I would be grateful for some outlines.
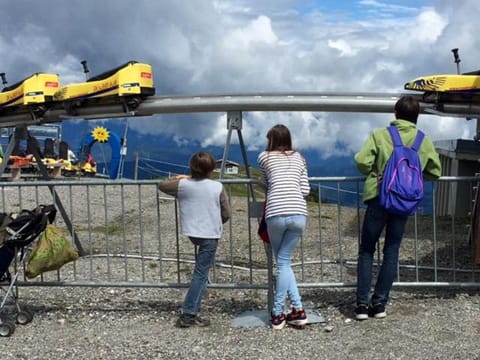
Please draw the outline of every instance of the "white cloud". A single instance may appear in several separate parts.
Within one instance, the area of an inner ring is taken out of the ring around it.
[[[446,117],[441,117],[429,115],[420,115],[418,122],[418,127],[427,133],[435,140],[460,139],[466,139],[467,138],[472,139],[474,134],[476,124],[475,120],[470,121],[463,118],[444,116]]]
[[[402,63],[394,61],[384,60],[379,60],[381,61],[376,62],[375,66],[377,71],[381,72],[383,71],[387,71],[395,73],[400,73],[404,71],[405,67]]]
[[[433,9],[429,8],[421,12],[416,18],[412,26],[407,31],[406,37],[413,39],[421,43],[432,44],[436,42],[442,34],[444,30],[448,24],[448,19],[443,17]]]
[[[357,54],[357,50],[353,49],[351,45],[344,40],[343,39],[340,39],[336,40],[328,40],[328,46],[334,49],[339,50],[340,54],[340,56],[354,56]]]
[[[379,12],[385,13],[394,14],[398,16],[398,14],[411,14],[417,11],[417,8],[402,5],[392,4],[384,1],[370,0],[360,0],[359,4],[376,10]]]
[[[243,27],[234,29],[225,35],[223,40],[224,46],[230,49],[232,48],[237,49],[245,49],[260,43],[271,45],[274,44],[278,40],[272,28],[271,20],[265,16],[260,16],[257,18],[252,20]]]
[[[192,69],[195,65],[193,62],[191,50],[191,41],[189,38],[189,34],[184,34],[182,29],[173,24],[170,23],[163,28],[164,36],[164,48],[162,52],[163,56],[163,60],[166,65],[170,67],[177,67],[183,69]]]
[[[201,142],[201,145],[205,147],[212,145],[226,144],[226,140],[227,118],[226,114],[222,115],[215,114],[212,118],[211,122],[211,126],[209,134],[205,136]],[[237,132],[233,131],[232,143],[238,143]]]

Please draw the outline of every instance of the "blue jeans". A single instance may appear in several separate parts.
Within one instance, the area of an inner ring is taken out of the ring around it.
[[[408,217],[387,212],[379,203],[378,197],[367,202],[367,208],[364,219],[359,250],[357,270],[357,305],[362,304],[386,304],[388,300],[391,288],[396,275],[400,244],[404,234],[406,224]],[[386,227],[383,251],[383,259],[371,300],[369,295],[372,281],[372,270],[374,253],[382,231]]]
[[[190,285],[184,300],[183,307],[183,313],[193,315],[197,315],[199,311],[203,295],[207,287],[208,281],[208,275],[210,268],[214,265],[215,257],[218,241],[218,239],[207,239],[190,237],[191,242],[195,245],[199,246],[198,252],[196,258],[195,267]]]
[[[291,267],[291,262],[295,248],[305,228],[306,222],[306,216],[302,215],[287,215],[285,216],[276,216],[266,219],[270,242],[277,266],[277,270],[276,289],[272,311],[274,315],[280,315],[284,310],[286,297],[289,297],[291,304],[294,308],[303,308],[294,273]]]

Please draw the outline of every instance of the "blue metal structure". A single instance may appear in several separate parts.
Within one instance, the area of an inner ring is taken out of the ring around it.
[[[109,179],[117,179],[120,164],[121,150],[121,139],[116,133],[112,132],[108,132],[109,136],[107,141],[111,148],[111,157],[109,169]],[[80,162],[85,162],[88,160],[86,158],[91,151],[91,147],[99,141],[94,138],[92,130],[85,138],[82,142],[81,147]]]

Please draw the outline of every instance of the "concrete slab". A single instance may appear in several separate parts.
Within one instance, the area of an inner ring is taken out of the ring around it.
[[[233,327],[242,328],[265,327],[270,326],[270,316],[267,310],[253,310],[242,313],[233,320]],[[326,323],[326,320],[318,311],[310,309],[305,309],[307,313],[307,325],[318,323]]]

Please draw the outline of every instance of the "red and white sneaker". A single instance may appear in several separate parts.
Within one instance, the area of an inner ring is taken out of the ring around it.
[[[308,323],[307,318],[306,312],[302,309],[298,309],[292,308],[292,310],[286,317],[287,324],[298,327],[302,327],[306,325]]]
[[[285,314],[281,313],[283,314],[277,315],[273,315],[272,313],[272,321],[271,319],[272,324],[272,328],[275,330],[280,330],[284,328],[286,324],[286,319]]]

